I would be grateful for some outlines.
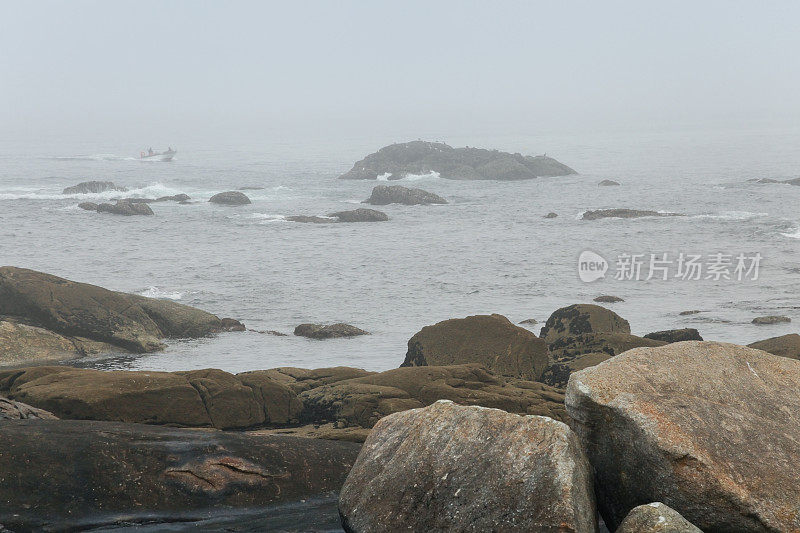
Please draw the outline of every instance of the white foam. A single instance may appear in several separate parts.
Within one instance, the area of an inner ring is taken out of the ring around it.
[[[765,217],[769,215],[768,213],[763,213],[744,211],[725,211],[717,214],[706,214],[696,215],[692,218],[705,219],[732,220],[746,220],[756,218]]]
[[[58,190],[35,188],[25,188],[13,187],[0,191],[0,200],[12,200],[21,199],[46,200],[73,199],[83,201],[108,200],[115,198],[155,198],[183,193],[183,190],[173,188],[157,182],[143,187],[129,189],[126,191],[110,190],[99,193],[75,194],[63,194]]]
[[[799,227],[792,229],[792,232],[788,233],[781,233],[782,236],[795,239],[800,239],[800,227]]]
[[[169,291],[159,288],[155,286],[152,286],[147,289],[138,293],[142,296],[153,298],[162,299],[179,300],[183,297],[183,293],[176,291]]]

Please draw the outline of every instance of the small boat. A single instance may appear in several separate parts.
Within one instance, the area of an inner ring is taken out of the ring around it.
[[[140,159],[145,160],[171,161],[177,152],[170,147],[168,150],[161,152],[156,152],[151,149],[147,151],[140,151]]]

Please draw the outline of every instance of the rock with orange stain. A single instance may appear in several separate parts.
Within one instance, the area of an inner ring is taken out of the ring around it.
[[[632,509],[643,502],[664,502],[705,532],[735,532],[800,531],[800,485],[796,469],[800,459],[800,362],[746,347],[723,343],[686,341],[655,348],[636,348],[571,376],[566,395],[566,406],[595,470],[598,502],[603,517],[613,531]]]

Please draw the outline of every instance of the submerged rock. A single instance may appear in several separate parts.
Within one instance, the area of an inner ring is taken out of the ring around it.
[[[210,313],[174,302],[107,290],[98,286],[70,281],[56,276],[17,267],[0,267],[0,315],[15,317],[28,324],[71,337],[81,337],[109,344],[134,352],[151,352],[162,348],[161,338],[200,337],[231,329],[240,322],[230,319],[221,319]]]
[[[307,323],[298,325],[294,331],[294,335],[306,337],[314,339],[323,339],[351,337],[370,334],[368,332],[349,324],[339,323],[328,325]]]
[[[598,501],[604,520],[612,530],[642,501],[665,501],[703,531],[800,531],[800,488],[793,465],[800,464],[800,419],[795,415],[800,409],[800,361],[774,356],[765,352],[731,344],[688,341],[655,348],[638,348],[571,375],[565,404],[594,468]]]
[[[209,202],[224,205],[233,205],[231,206],[251,204],[251,200],[244,194],[238,191],[228,191],[214,194],[209,200]]]
[[[576,173],[572,169],[547,156],[526,156],[491,150],[472,148],[455,148],[443,143],[419,141],[389,145],[355,163],[352,169],[339,177],[339,179],[376,179],[381,175],[390,180],[401,179],[412,173],[416,175],[437,172],[442,178],[468,180],[511,180],[530,179],[543,176],[561,176]]]
[[[610,295],[600,295],[592,300],[599,303],[613,303],[624,302],[624,299],[616,296]]]
[[[651,217],[664,217],[685,216],[681,214],[646,210],[642,210],[624,209],[621,208],[617,209],[610,209],[592,210],[584,212],[582,216],[582,220],[595,220],[605,218],[628,218]]]
[[[791,318],[784,316],[763,316],[761,317],[757,317],[752,320],[752,323],[758,325],[771,325],[781,323],[786,323],[791,322]]]
[[[288,221],[294,222],[305,223],[326,224],[339,222],[336,219],[329,217],[312,216],[304,215],[291,215],[284,218]]]
[[[549,212],[548,214],[543,217],[544,218],[548,219],[557,218],[558,216],[558,214],[554,212]]]
[[[703,341],[703,339],[696,328],[684,328],[682,329],[676,329],[659,331],[646,334],[644,337],[645,338],[661,341],[668,343],[687,341]]]
[[[360,208],[354,210],[335,212],[327,216],[337,218],[339,222],[371,222],[388,221],[389,217],[383,212],[371,209]]]
[[[78,207],[81,209],[93,211],[97,211],[98,207],[98,204],[93,202],[83,202],[78,204]]]
[[[100,193],[108,191],[127,191],[126,187],[120,187],[109,181],[86,181],[73,186],[67,187],[63,189],[62,194],[83,194]]]
[[[620,525],[615,533],[704,533],[692,524],[672,508],[660,502],[656,502],[638,506],[631,510]]]
[[[229,518],[240,509],[264,508],[272,503],[300,501],[318,495],[338,491],[357,456],[360,446],[352,443],[232,432],[202,431],[110,422],[59,420],[15,420],[3,422],[0,439],[0,523],[14,531],[76,530],[113,528],[120,525],[149,524],[155,529],[162,523],[198,520],[222,508]]]
[[[128,216],[139,215],[154,215],[154,213],[150,207],[144,202],[132,202],[125,200],[116,201],[116,204],[102,203],[97,206],[97,212],[105,212],[115,214]]]
[[[548,363],[548,351],[546,343],[529,330],[514,325],[505,316],[494,314],[470,316],[462,319],[450,319],[423,328],[408,341],[408,349],[405,360],[401,366],[440,366],[469,363],[479,363],[493,372],[503,375],[532,380],[538,380]]]
[[[395,186],[379,185],[374,188],[370,197],[362,203],[376,205],[386,205],[395,203],[410,205],[447,204],[446,200],[438,195],[416,188],[409,188],[401,186]]]
[[[687,316],[701,313],[704,311],[698,310],[685,310],[687,311],[682,311],[678,314],[681,316]]]
[[[430,406],[388,416],[378,423],[366,441],[342,488],[339,507],[344,530],[354,532],[384,531],[389,523],[393,529],[415,531],[561,531],[592,532],[597,530],[591,468],[576,436],[565,424],[543,417],[522,417],[494,409],[458,406],[451,402],[440,401]]]
[[[620,186],[620,183],[616,181],[612,180],[605,179],[598,183],[598,186]]]
[[[748,345],[748,347],[765,351],[774,355],[800,360],[800,335],[796,334],[789,334],[781,336],[775,337],[755,342]]]

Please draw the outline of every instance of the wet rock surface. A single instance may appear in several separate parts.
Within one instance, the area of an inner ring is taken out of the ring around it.
[[[321,324],[301,324],[296,327],[294,331],[294,335],[320,340],[324,339],[339,338],[344,338],[370,334],[369,333],[352,325],[341,323],[327,325]]]
[[[69,194],[94,194],[109,191],[126,191],[126,188],[117,186],[114,182],[108,181],[87,181],[63,189],[62,194],[68,195]]]
[[[248,196],[238,191],[228,191],[214,194],[208,202],[224,205],[236,206],[237,205],[246,205],[252,203]]]
[[[648,210],[639,210],[620,208],[612,209],[590,210],[583,213],[582,218],[584,220],[596,220],[606,218],[630,218],[653,217],[685,216],[681,214],[675,213],[670,213]]]
[[[399,529],[417,531],[557,531],[594,532],[596,527],[591,468],[576,437],[566,425],[543,417],[522,417],[497,410],[459,406],[451,402],[438,402],[428,407],[391,415],[378,423],[365,443],[341,491],[339,508],[345,530],[352,532],[384,531],[388,523]]]
[[[416,188],[409,188],[401,186],[393,186],[379,185],[374,188],[370,197],[362,203],[377,205],[400,204],[409,205],[448,204],[445,199],[433,193]]]
[[[687,341],[702,341],[704,340],[696,328],[683,328],[681,329],[676,329],[659,331],[646,334],[644,338],[662,341],[668,343]]]
[[[389,217],[383,212],[371,209],[360,208],[354,210],[334,212],[327,216],[335,218],[340,222],[373,222],[388,221]]]

